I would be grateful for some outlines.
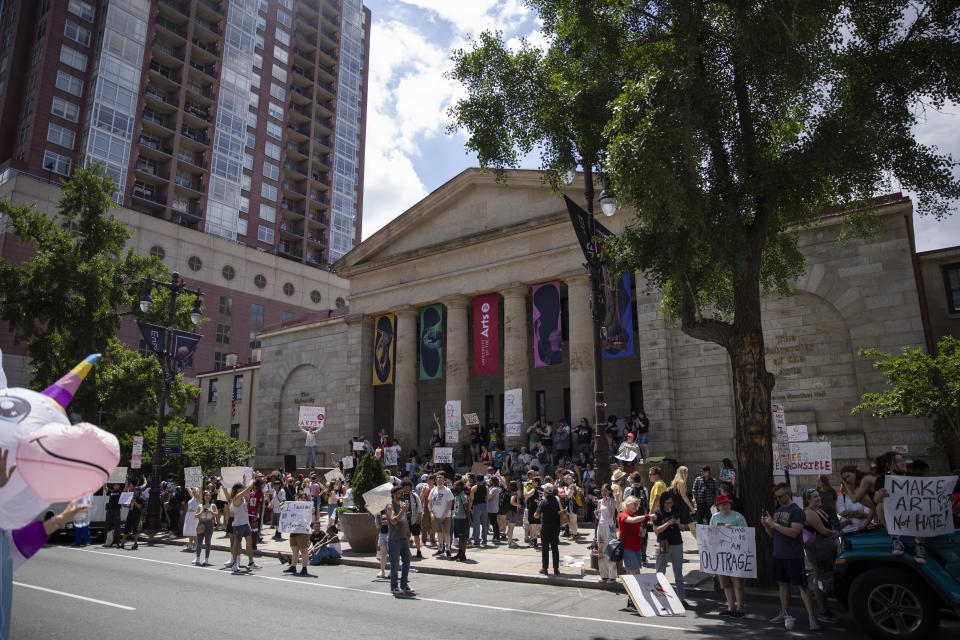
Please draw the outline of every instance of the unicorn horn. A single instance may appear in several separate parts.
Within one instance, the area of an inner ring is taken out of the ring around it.
[[[92,368],[93,364],[101,357],[101,354],[97,353],[88,356],[78,364],[67,374],[62,377],[56,382],[40,393],[50,398],[64,411],[78,388]]]

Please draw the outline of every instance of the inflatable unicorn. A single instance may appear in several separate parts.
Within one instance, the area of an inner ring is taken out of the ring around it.
[[[65,408],[101,354],[95,354],[88,357],[55,383],[40,393],[22,388],[7,388],[5,377],[0,367],[0,452],[0,462],[4,463],[0,473],[0,638],[5,640],[9,634],[13,579],[13,571],[42,547],[55,524],[36,519],[50,504],[72,500],[91,494],[103,485],[119,461],[119,443],[114,435],[87,423],[71,424]],[[67,511],[76,511],[73,503]]]

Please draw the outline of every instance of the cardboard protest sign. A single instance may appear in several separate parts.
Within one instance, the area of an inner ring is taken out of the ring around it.
[[[327,483],[331,482],[335,482],[337,480],[344,480],[345,478],[342,472],[338,469],[333,469],[333,470],[325,474],[324,478]]]
[[[123,492],[120,494],[119,503],[122,506],[129,506],[133,496],[133,491],[129,492]]]
[[[120,466],[114,468],[109,477],[106,484],[126,484],[127,475],[128,471],[127,467],[118,467]]]
[[[479,425],[479,419],[477,413],[466,413],[468,414],[463,414],[463,418],[466,425]]]
[[[459,439],[460,429],[445,429],[445,443],[458,443]]]
[[[131,460],[130,468],[135,469],[141,468],[143,443],[143,436],[135,436],[133,440]]]
[[[450,400],[445,403],[445,441],[448,443],[459,441],[459,431],[461,427],[462,417],[461,400]]]
[[[639,614],[644,617],[682,615],[686,612],[680,600],[672,586],[662,573],[654,574],[628,574],[619,576]]]
[[[392,483],[388,482],[376,487],[364,493],[363,497],[367,511],[375,515],[380,513],[391,501],[391,494],[393,487]]]
[[[521,437],[523,428],[523,410],[522,389],[518,388],[516,389],[509,389],[504,391],[504,415],[505,437]]]
[[[800,425],[788,425],[781,430],[783,435],[787,442],[804,442],[809,440],[808,428],[806,424],[802,424]],[[780,436],[776,440],[781,441]],[[780,434],[778,431],[778,437]]]
[[[453,447],[436,447],[434,450],[434,464],[453,464]]]
[[[471,471],[474,475],[482,477],[486,475],[488,472],[489,465],[485,463],[479,462],[474,462],[472,466]]]
[[[384,462],[385,466],[396,466],[398,463],[398,453],[397,449],[392,446],[383,448]]]
[[[248,484],[252,479],[253,472],[251,467],[221,467],[221,483],[223,487],[231,488],[237,483]]]
[[[307,534],[311,533],[311,525],[313,509],[313,502],[305,501],[286,501],[283,505],[279,520],[279,528],[281,533],[296,534]]]
[[[623,452],[616,456],[616,459],[626,462],[630,462],[634,461],[637,457],[637,453],[635,450],[627,448]]]
[[[325,425],[325,407],[300,406],[299,410],[298,425],[299,427],[311,429],[322,429]]]
[[[791,473],[811,475],[832,474],[832,448],[830,442],[796,442],[783,445],[779,443],[773,443],[773,451],[774,471],[783,473],[783,463],[780,456],[783,447],[789,447],[789,469]]]
[[[885,481],[885,489],[890,495],[883,500],[885,524],[890,535],[898,535],[930,537],[953,533],[955,529],[953,525],[951,505],[952,491],[957,481],[957,476],[927,477],[911,477],[887,475]]]
[[[196,467],[184,467],[184,478],[185,476],[184,486],[188,488],[201,488],[204,486],[202,470],[200,466]]]
[[[354,458],[351,456],[347,456],[341,459],[341,463],[344,470],[351,469],[354,467]]]
[[[756,532],[752,527],[737,527],[697,525],[697,542],[699,550],[701,570],[707,573],[744,578],[757,578]]]
[[[362,441],[354,441],[353,444],[353,451],[360,452],[362,452],[365,448],[364,442]]]

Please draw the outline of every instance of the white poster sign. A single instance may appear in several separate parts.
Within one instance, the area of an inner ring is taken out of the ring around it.
[[[774,403],[771,406],[774,425],[774,429],[780,430],[786,428],[785,411],[782,404]]]
[[[781,443],[784,439],[788,442],[804,442],[809,440],[808,429],[807,425],[803,424],[801,425],[788,425],[783,429],[778,431],[778,436],[777,441]]]
[[[364,451],[365,447],[365,445],[363,441],[354,441],[353,444],[353,451],[360,452]]]
[[[121,492],[119,499],[119,504],[122,506],[129,506],[131,501],[133,497],[133,491],[129,492]]]
[[[334,469],[329,472],[325,474],[324,478],[327,483],[334,482],[337,480],[345,480],[343,473],[338,469]]]
[[[313,509],[313,502],[305,501],[288,501],[283,503],[282,509],[279,520],[279,529],[281,533],[296,534],[310,534]]]
[[[504,395],[504,415],[505,437],[521,437],[523,429],[523,409],[522,388],[505,390]]]
[[[463,415],[463,418],[466,425],[479,425],[479,418],[477,413],[468,413]]]
[[[957,482],[957,476],[927,477],[911,477],[887,475],[885,481],[885,489],[890,495],[884,498],[884,516],[888,533],[892,535],[921,536],[926,538],[953,533],[955,529],[953,524],[951,502],[952,492]]]
[[[135,469],[141,468],[142,458],[143,440],[143,436],[135,436],[133,440],[131,460],[131,464],[130,468]]]
[[[898,453],[902,454],[906,454],[910,451],[907,445],[893,445],[892,450]]]
[[[445,442],[459,442],[459,431],[461,427],[462,419],[462,409],[460,400],[448,400],[445,405]]]
[[[398,463],[398,449],[392,446],[388,446],[383,449],[383,458],[385,466],[396,466]]]
[[[232,488],[234,484],[239,483],[246,485],[252,480],[252,467],[221,467],[221,483],[223,487]]]
[[[342,466],[345,470],[354,468],[354,458],[351,456],[347,456],[343,458],[342,457],[341,462]]]
[[[707,573],[744,578],[757,578],[756,532],[752,527],[737,527],[697,525],[697,542],[699,550],[701,570]]]
[[[322,429],[325,425],[325,407],[300,406],[299,413],[298,426],[304,428]]]
[[[832,474],[832,448],[830,442],[816,442],[795,442],[784,446],[789,448],[789,472],[796,474],[807,475]],[[777,443],[773,443],[773,451],[774,471],[782,474],[784,463],[780,458],[781,451],[786,451]]]
[[[453,464],[453,447],[436,447],[434,450],[434,464]]]
[[[204,487],[203,476],[201,467],[197,466],[198,467],[184,467],[184,474],[185,480],[183,485],[187,488],[200,488]]]
[[[636,608],[639,614],[646,617],[683,615],[685,611],[680,599],[675,592],[672,586],[662,573],[654,574],[629,574],[619,576]]]
[[[375,515],[380,513],[391,501],[391,494],[393,487],[392,483],[387,482],[368,491],[363,494],[363,498],[367,511]]]
[[[121,467],[117,466],[113,470],[108,477],[107,484],[126,484],[128,469],[127,467]]]

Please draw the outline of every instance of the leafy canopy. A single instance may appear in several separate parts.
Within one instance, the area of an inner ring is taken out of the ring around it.
[[[219,473],[220,468],[226,466],[245,466],[255,455],[255,447],[248,442],[232,438],[212,425],[199,428],[180,417],[173,416],[167,419],[165,431],[175,428],[182,432],[182,455],[161,454],[161,468],[164,473],[173,473],[182,481],[184,467],[201,466],[205,474],[212,472]],[[151,473],[157,435],[156,416],[153,423],[136,433],[130,433],[120,436],[121,454],[121,461],[130,461],[134,434],[144,436],[142,470],[146,477]]]
[[[27,343],[31,364],[31,387],[46,388],[87,355],[98,352],[104,354],[70,403],[70,411],[88,422],[99,423],[99,409],[104,410],[109,428],[143,426],[157,411],[161,373],[155,358],[141,356],[121,343],[116,336],[123,317],[137,306],[142,289],[138,283],[145,277],[164,278],[168,271],[157,258],[141,256],[124,247],[131,234],[123,223],[109,215],[114,182],[99,166],[77,168],[72,178],[62,184],[57,217],[38,211],[34,203],[14,207],[8,200],[0,201],[0,214],[9,217],[9,232],[34,250],[34,255],[19,265],[0,258],[0,318],[7,322],[16,343]],[[176,410],[197,393],[196,387],[185,385],[179,375],[171,388],[170,403]],[[167,301],[166,291],[154,291],[155,304],[145,319],[166,326]],[[175,327],[188,329],[192,299],[185,297],[178,299]]]
[[[911,416],[931,419],[933,423],[935,452],[941,453],[960,440],[960,339],[952,336],[945,336],[938,342],[935,356],[925,353],[922,348],[904,347],[899,355],[893,355],[874,349],[860,349],[859,356],[875,360],[872,366],[882,373],[890,388],[882,391],[862,394],[861,403],[852,410],[852,414],[869,411],[879,418],[898,416]]]

